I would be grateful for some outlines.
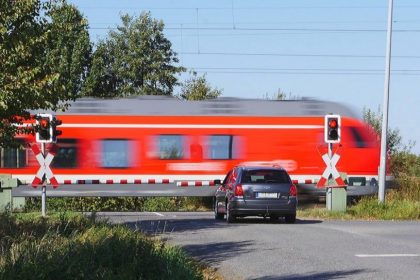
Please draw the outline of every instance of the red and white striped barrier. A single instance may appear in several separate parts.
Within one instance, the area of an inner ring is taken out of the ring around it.
[[[192,186],[196,187],[207,186],[213,186],[217,185],[213,182],[215,181],[179,181],[181,182],[177,182],[177,186],[180,187],[187,187]]]
[[[30,146],[32,147],[31,148],[34,153],[36,158],[40,165],[40,167],[32,182],[32,187],[36,187],[42,185],[43,181],[43,176],[45,175],[48,180],[49,180],[51,185],[55,188],[59,186],[58,182],[54,176],[52,171],[50,167],[50,165],[55,155],[56,151],[54,148],[49,151],[51,152],[47,153],[47,154],[45,158],[44,157],[38,146],[39,145],[34,144]]]
[[[189,187],[212,186],[216,185],[213,179],[202,180],[198,180],[194,178],[183,179],[178,177],[166,178],[157,177],[157,178],[146,177],[147,175],[137,178],[133,176],[128,176],[126,177],[122,174],[115,175],[79,174],[66,175],[60,174],[62,175],[55,175],[54,177],[60,185],[87,184],[136,184],[140,185],[149,184],[174,184],[179,187]],[[317,184],[321,180],[314,174],[309,175],[291,175],[292,182],[296,185],[301,185],[305,184],[308,185]],[[370,174],[351,174],[347,179],[355,178],[360,179],[364,178],[366,182],[373,180],[378,180],[377,177]],[[13,177],[18,179],[23,184],[31,184],[34,175],[14,175]],[[393,177],[387,175],[387,180],[393,180]]]
[[[61,182],[66,185],[71,184],[170,184],[174,182],[168,179],[116,179],[118,180],[112,179],[92,179],[94,180],[88,179],[66,179]]]
[[[302,179],[296,180],[298,179],[292,179],[292,183],[295,184],[316,184],[318,181],[318,179]]]

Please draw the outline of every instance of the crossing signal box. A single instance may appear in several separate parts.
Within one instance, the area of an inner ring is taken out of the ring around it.
[[[62,124],[62,121],[54,116],[52,120],[52,142],[57,142],[57,136],[60,136],[62,133],[62,131],[56,128]]]
[[[324,121],[324,139],[326,143],[339,143],[341,139],[341,119],[340,115],[326,115]]]
[[[57,140],[57,136],[61,135],[62,131],[56,128],[62,124],[62,121],[58,119],[54,116],[50,114],[37,114],[35,118],[36,120],[37,127],[36,134],[36,142],[41,143],[49,143],[56,142]]]
[[[39,114],[35,116],[37,128],[36,131],[36,142],[41,143],[51,143],[52,141],[53,130],[52,126],[52,122],[53,118],[51,114]]]

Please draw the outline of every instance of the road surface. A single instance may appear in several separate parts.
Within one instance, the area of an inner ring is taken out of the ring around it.
[[[227,279],[391,279],[419,279],[420,271],[420,221],[329,221],[298,219],[296,224],[286,224],[282,221],[273,223],[259,218],[248,218],[236,224],[228,224],[224,221],[215,221],[211,212],[181,212],[171,213],[167,212],[143,213],[98,213],[99,216],[108,218],[111,222],[125,224],[134,229],[141,230],[147,234],[156,235],[172,243],[183,247],[193,256],[217,269]]]

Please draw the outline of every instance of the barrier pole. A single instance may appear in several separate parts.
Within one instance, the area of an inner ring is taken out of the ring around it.
[[[45,217],[46,215],[46,177],[44,173],[42,180],[42,194],[41,198],[42,202],[41,210],[42,212],[42,216]],[[42,155],[45,159],[45,143],[42,143],[41,147],[42,149]]]

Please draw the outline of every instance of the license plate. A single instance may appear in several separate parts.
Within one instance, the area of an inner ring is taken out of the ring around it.
[[[278,193],[256,193],[256,198],[278,198]]]

